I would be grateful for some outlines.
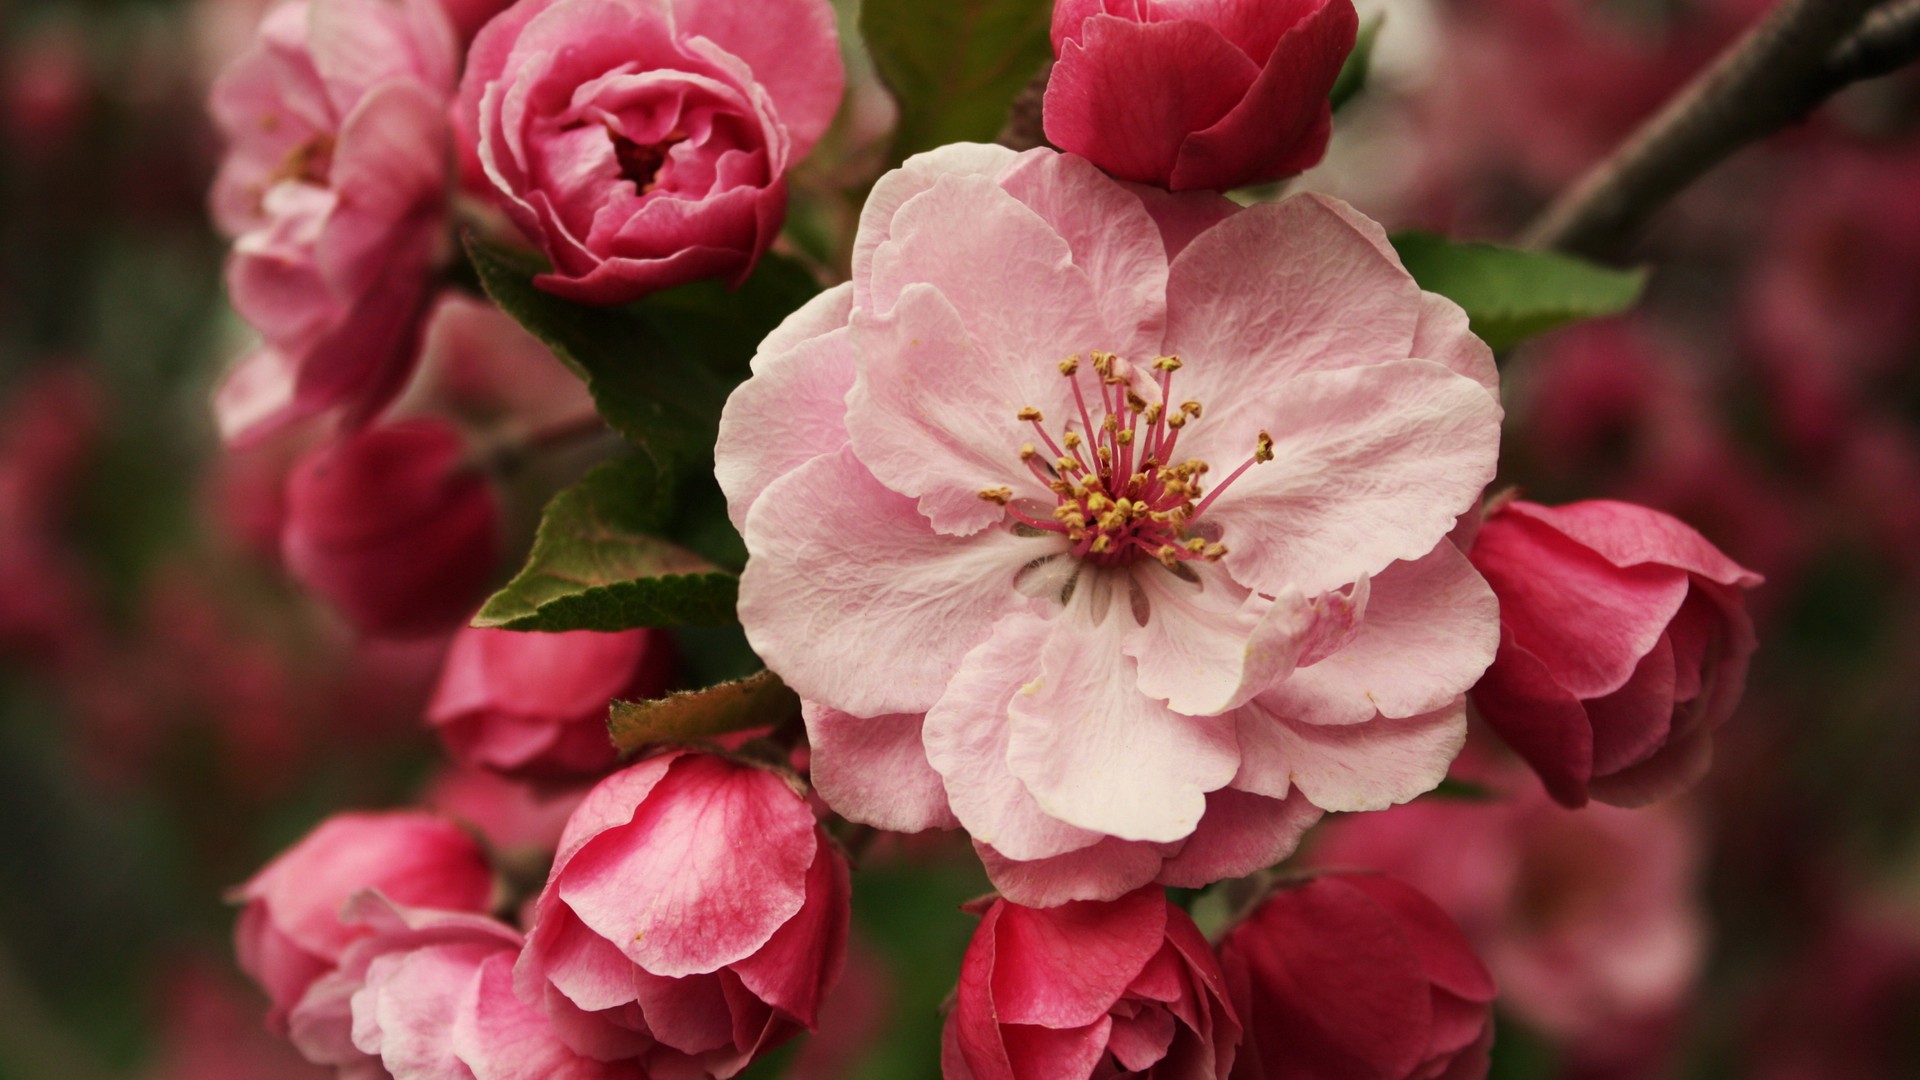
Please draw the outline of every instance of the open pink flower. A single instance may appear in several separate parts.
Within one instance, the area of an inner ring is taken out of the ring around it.
[[[549,878],[534,907],[532,928],[514,975],[521,998],[542,1008],[570,1047],[599,1061],[638,1059],[652,1077],[731,1077],[749,1062],[817,1022],[819,1007],[844,961],[849,915],[848,871],[845,858],[818,826],[806,801],[778,774],[712,754],[669,751],[614,774],[593,789],[570,819]]]
[[[1712,734],[1738,705],[1756,642],[1742,592],[1761,582],[1681,521],[1659,511],[1604,499],[1553,508],[1519,500],[1496,507],[1478,529],[1470,556],[1500,598],[1501,643],[1496,661],[1474,693],[1475,704],[1490,726],[1533,767],[1555,799],[1579,807],[1590,798],[1633,807],[1675,794],[1697,781],[1711,764]]]
[[[1048,909],[1026,908],[998,899],[988,907],[967,951],[943,1039],[944,1080],[1078,1080],[1173,1076],[1198,1080],[1226,1080],[1242,1033],[1212,949],[1190,918],[1155,889],[1143,889],[1112,902],[1076,902]]]
[[[1331,135],[1330,91],[1355,40],[1359,22],[1351,0],[1058,0],[1053,9],[1052,36],[1056,57],[1043,104],[1047,138],[1064,149],[1086,157],[1117,177],[1177,190],[1226,189],[1293,176],[1320,162]]]
[[[861,220],[852,282],[820,296],[769,337],[723,415],[716,468],[750,552],[739,613],[755,650],[807,700],[815,782],[827,802],[849,817],[898,831],[964,824],[1008,898],[1030,905],[1119,896],[1150,881],[1196,886],[1278,861],[1321,809],[1368,810],[1408,799],[1437,783],[1464,737],[1462,696],[1493,656],[1497,619],[1492,595],[1445,535],[1493,474],[1500,415],[1490,354],[1455,305],[1418,289],[1373,224],[1336,200],[1308,196],[1240,212],[1218,196],[1135,192],[1073,156],[961,144],[915,158],[877,184]]]
[[[824,0],[522,0],[489,23],[474,41],[456,112],[469,184],[487,183],[513,221],[546,252],[554,271],[536,280],[542,288],[582,303],[612,304],[705,276],[744,279],[780,229],[786,206],[785,175],[823,133],[838,106],[844,82],[832,7]]]
[[[445,113],[457,72],[453,31],[433,0],[294,0],[268,12],[254,45],[224,72],[213,89],[212,110],[230,145],[211,197],[214,218],[235,243],[228,269],[229,294],[236,309],[265,339],[228,377],[215,399],[222,430],[229,439],[251,439],[308,416],[339,409],[352,423],[369,419],[400,390],[411,367],[436,265],[447,254],[446,213],[452,173],[452,143]]]

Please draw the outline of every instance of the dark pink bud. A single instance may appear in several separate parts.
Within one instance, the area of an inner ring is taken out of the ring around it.
[[[1593,798],[1619,805],[1639,805],[1683,791],[1710,765],[1712,731],[1727,719],[1740,699],[1755,638],[1742,591],[1761,582],[1676,518],[1644,507],[1609,501],[1588,501],[1554,509],[1518,500],[1492,511],[1478,533],[1470,557],[1500,600],[1501,644],[1495,661],[1472,695],[1487,723],[1535,769],[1557,801],[1576,807]]]
[[[422,636],[451,628],[472,612],[494,571],[498,550],[499,506],[489,481],[465,461],[465,448],[453,428],[435,421],[417,420],[356,433],[303,456],[289,478],[283,550],[289,570],[305,586],[330,601],[366,633],[387,636]]]

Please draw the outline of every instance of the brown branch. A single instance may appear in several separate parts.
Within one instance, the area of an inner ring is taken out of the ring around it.
[[[1843,85],[1892,70],[1913,56],[1914,32],[1904,24],[1915,17],[1912,0],[1784,0],[1608,158],[1550,206],[1522,236],[1524,245],[1602,256],[1621,250],[1648,218],[1680,191],[1740,148],[1798,120]]]

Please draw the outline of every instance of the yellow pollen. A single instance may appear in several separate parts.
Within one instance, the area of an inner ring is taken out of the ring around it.
[[[1057,459],[1056,464],[1059,471],[1063,473],[1074,473],[1078,471],[1080,467],[1078,462],[1074,458],[1063,456]]]
[[[1188,418],[1184,412],[1178,412],[1167,417],[1167,426],[1176,431],[1184,427]]]
[[[1075,354],[1059,362],[1059,370],[1063,376],[1072,377],[1077,373],[1080,361],[1079,355]]]
[[[1180,560],[1178,549],[1171,544],[1167,544],[1158,548],[1155,553],[1155,557],[1170,569],[1176,569]]]
[[[1117,442],[1122,445],[1129,445],[1133,442],[1135,434],[1135,430],[1130,428],[1118,431],[1115,437]]]
[[[1162,404],[1158,403],[1153,403],[1148,406],[1144,413],[1144,418],[1149,425],[1158,422],[1164,412],[1164,408]]]
[[[1265,431],[1261,431],[1258,436],[1257,445],[1253,459],[1258,463],[1263,463],[1274,459],[1274,443],[1270,434]]]
[[[1176,356],[1169,355],[1156,358],[1153,362],[1153,366],[1159,370],[1170,373],[1178,370],[1183,366],[1183,362]]]
[[[1095,553],[1105,553],[1112,550],[1113,544],[1111,536],[1104,533],[1095,538],[1090,550]]]
[[[1130,410],[1136,413],[1143,413],[1147,407],[1146,400],[1133,390],[1128,390],[1126,396],[1127,403]]]
[[[1186,541],[1186,549],[1190,552],[1196,554],[1203,554],[1207,547],[1207,542],[1199,538],[1193,538]]]
[[[1032,443],[1023,444],[1020,450],[1020,456],[1023,461],[1031,461],[1038,453],[1037,449]]]
[[[1098,514],[1114,507],[1113,501],[1103,494],[1095,492],[1087,495],[1085,499],[1087,511]]]
[[[1041,411],[1034,407],[1029,406],[1021,409],[1017,414],[1017,419],[1026,422],[1041,422],[1045,419]]]
[[[1183,413],[1194,419],[1200,419],[1202,412],[1202,405],[1197,401],[1188,400],[1190,401],[1183,402],[1180,408]]]
[[[982,489],[978,494],[978,498],[1005,507],[1011,499],[1013,493],[1010,487],[1002,486]]]
[[[1113,457],[1111,449],[1105,446],[1098,448],[1098,456],[1103,466],[1111,468]]]
[[[1117,417],[1109,413],[1104,419],[1102,423],[1103,429],[1109,432],[1117,431],[1119,426]]]
[[[1064,437],[1064,445],[1069,450],[1077,449],[1083,442],[1082,437],[1076,432],[1068,431]]]
[[[1216,542],[1205,546],[1203,554],[1208,561],[1217,561],[1229,552],[1227,548],[1223,543]]]

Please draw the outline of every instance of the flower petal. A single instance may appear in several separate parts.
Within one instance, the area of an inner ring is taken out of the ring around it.
[[[740,584],[740,616],[754,650],[803,697],[863,716],[924,712],[937,701],[967,650],[986,638],[999,618],[1030,603],[1012,587],[1017,570],[1041,552],[1042,541],[994,529],[963,540],[934,533],[908,500],[878,483],[847,448],[808,463],[771,485],[749,512],[745,536],[750,558]],[[823,509],[823,492],[832,496],[831,511]]]
[[[1406,802],[1438,786],[1466,740],[1464,697],[1433,713],[1400,719],[1379,718],[1367,723],[1333,726],[1300,723],[1273,709],[1262,697],[1235,713],[1243,762],[1234,787],[1278,799],[1295,788],[1317,807],[1331,811],[1371,811]]]
[[[1303,374],[1276,386],[1261,423],[1273,433],[1274,460],[1255,465],[1233,482],[1204,514],[1221,525],[1229,551],[1224,562],[1238,581],[1273,595],[1290,585],[1311,596],[1341,588],[1366,575],[1378,575],[1392,562],[1424,556],[1453,528],[1457,515],[1472,504],[1495,474],[1501,410],[1481,386],[1428,361],[1404,360],[1370,366]]]
[[[921,737],[925,717],[909,714],[860,717],[808,701],[802,704],[810,749],[809,777],[820,797],[842,817],[888,831],[909,833],[934,828],[954,828],[957,823],[940,775],[931,765]]]
[[[1323,815],[1323,811],[1298,792],[1280,801],[1229,787],[1208,794],[1207,810],[1195,832],[1165,864],[1157,880],[1168,886],[1199,889],[1218,881],[1248,875],[1277,864],[1292,854],[1306,833]]]
[[[1000,176],[1013,165],[1019,154],[1008,148],[993,144],[955,143],[916,155],[878,179],[862,208],[852,255],[852,283],[855,291],[854,306],[871,309],[876,303],[870,287],[875,251],[891,239],[896,216],[905,203],[934,186],[940,178],[952,175]],[[881,307],[890,307],[893,299],[889,295]]]
[[[856,374],[849,330],[843,326],[773,356],[757,355],[755,374],[730,394],[721,416],[715,454],[715,475],[727,499],[729,516],[736,528],[743,530],[749,509],[770,484],[816,457],[834,452],[846,445],[845,400]]]
[[[1225,785],[1238,765],[1230,720],[1181,716],[1138,691],[1137,665],[1121,648],[1132,622],[1116,603],[1095,623],[1089,597],[1098,590],[1083,582],[1069,608],[1049,624],[1051,632],[1039,650],[1039,678],[1020,689],[1010,704],[1009,768],[1033,794],[1044,812],[1072,824],[1128,840],[1175,841],[1190,835],[1205,810],[1205,793]]]

